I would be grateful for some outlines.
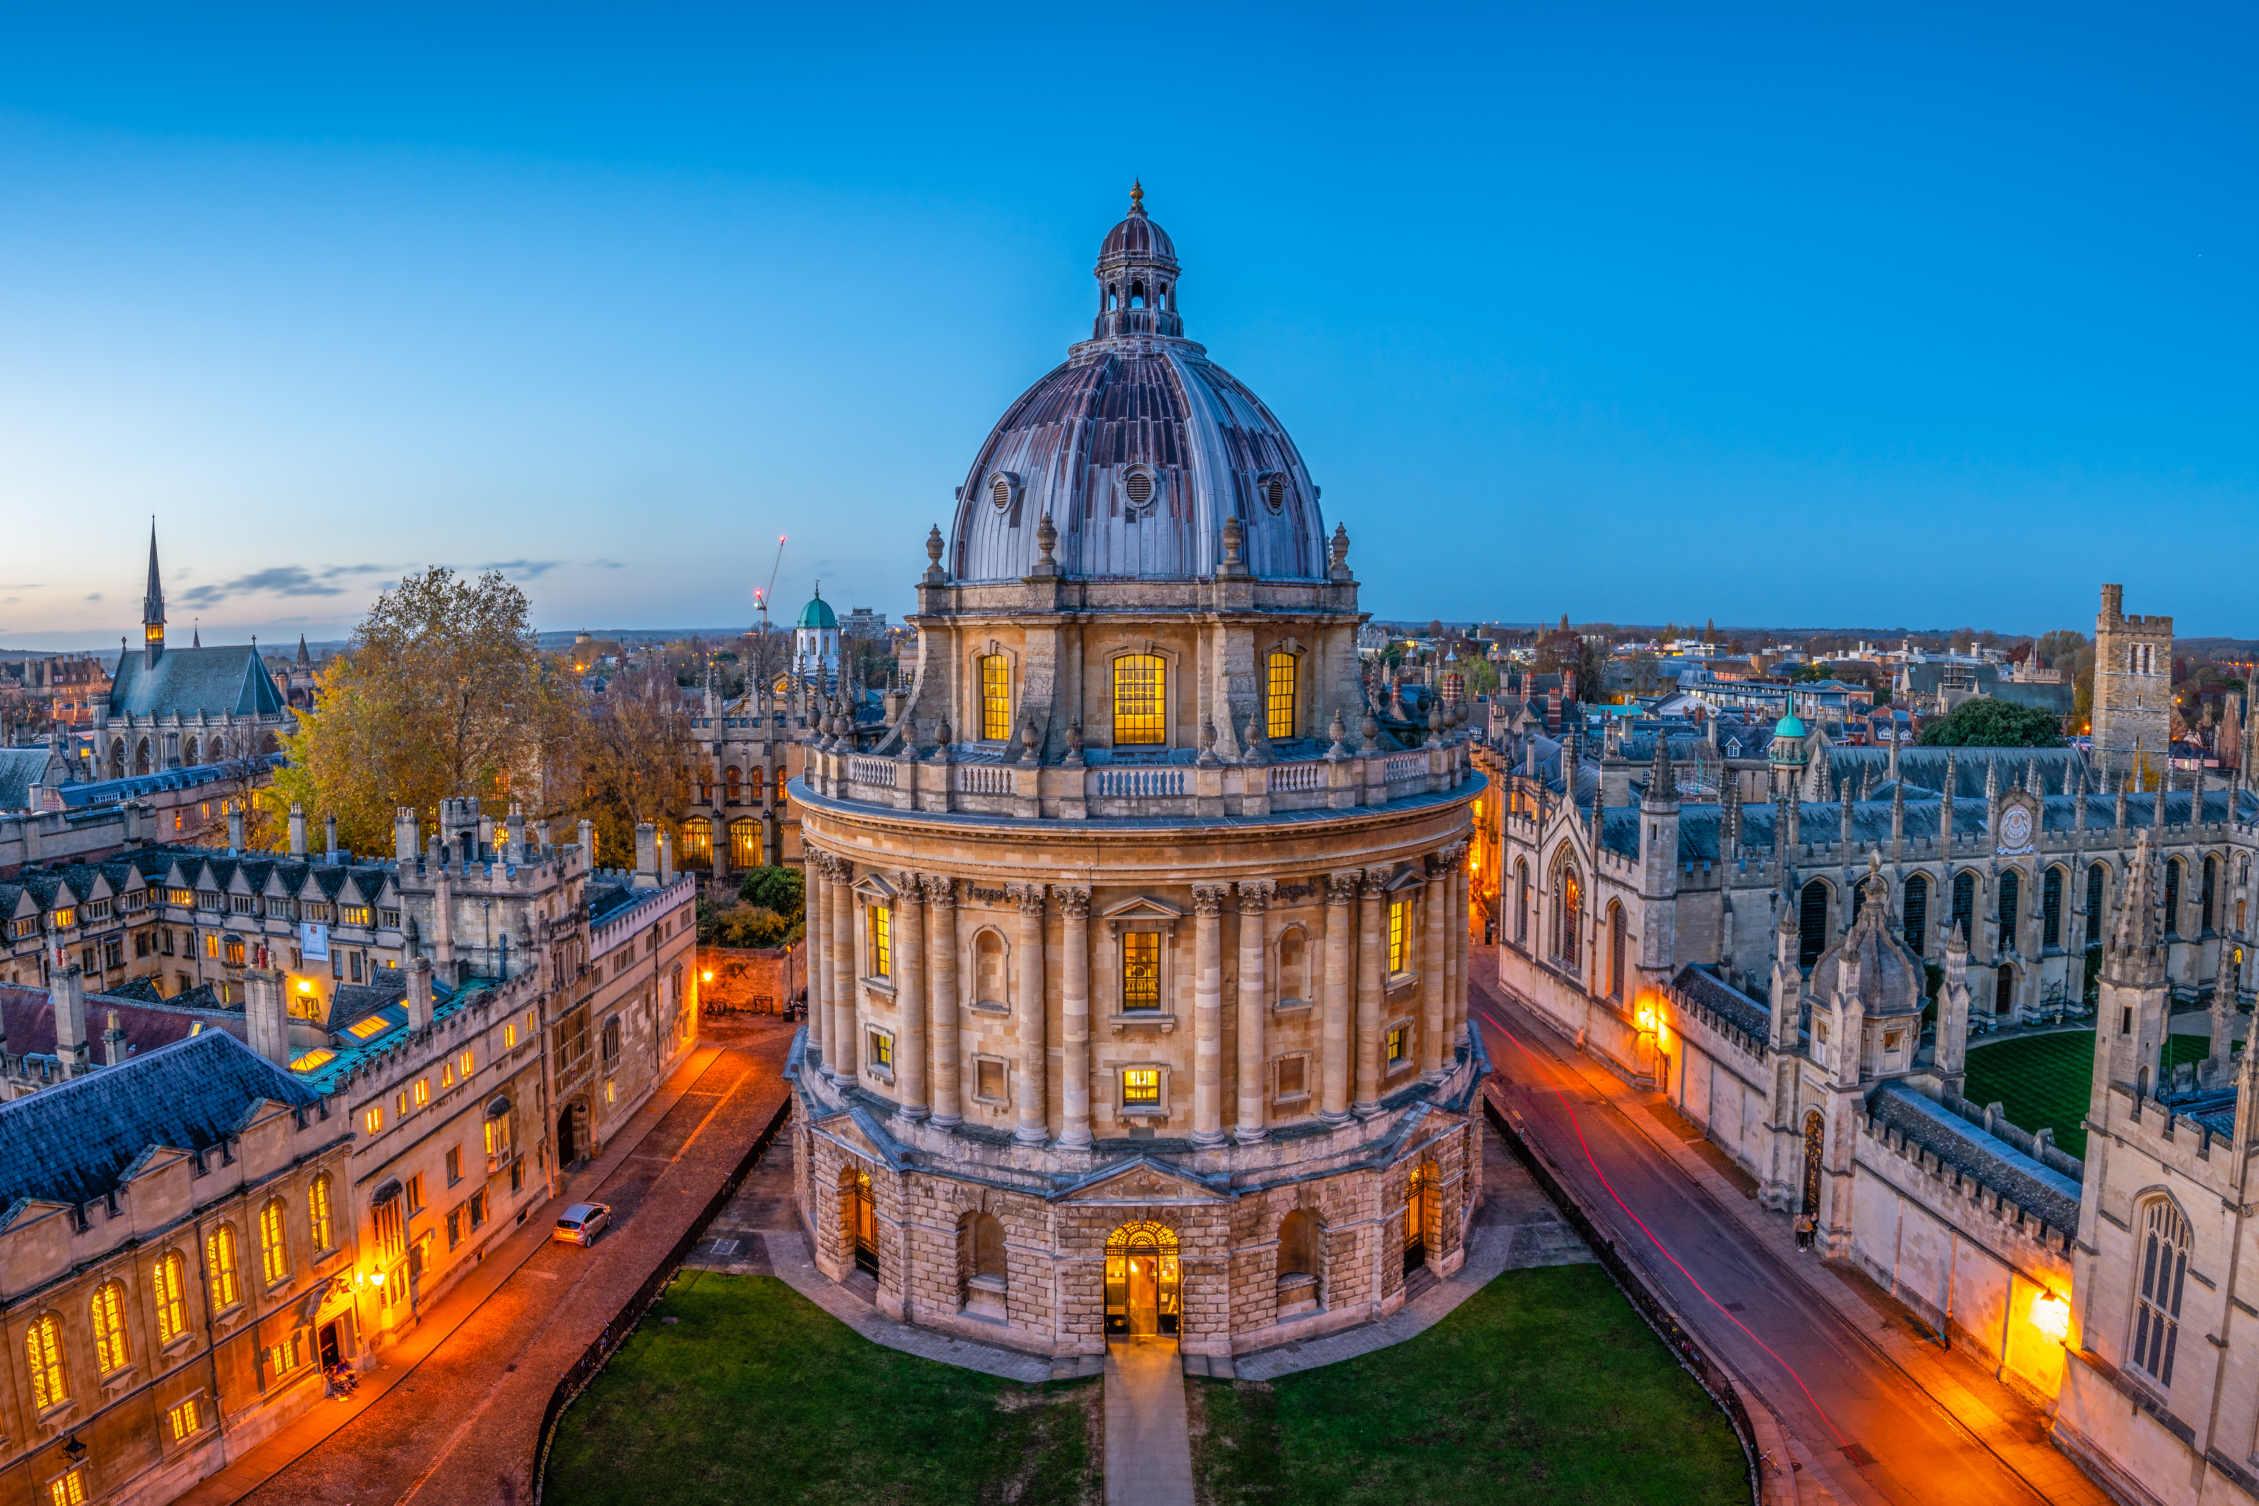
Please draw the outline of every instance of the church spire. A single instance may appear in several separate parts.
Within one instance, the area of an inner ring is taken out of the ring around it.
[[[152,516],[144,604],[144,645],[146,662],[153,666],[164,649],[164,605],[159,563],[155,522]]]

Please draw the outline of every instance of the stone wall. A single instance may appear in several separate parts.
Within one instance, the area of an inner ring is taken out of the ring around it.
[[[759,1013],[780,1013],[804,993],[806,985],[806,945],[803,940],[785,948],[735,948],[699,945],[696,958],[702,1004],[708,1010]]]

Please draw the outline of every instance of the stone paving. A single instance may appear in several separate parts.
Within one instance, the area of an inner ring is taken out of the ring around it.
[[[1173,1339],[1141,1338],[1110,1343],[1104,1363],[1105,1506],[1195,1506],[1184,1376]]]

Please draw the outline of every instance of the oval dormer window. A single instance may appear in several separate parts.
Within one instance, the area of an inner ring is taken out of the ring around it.
[[[1128,471],[1123,478],[1124,495],[1132,510],[1144,510],[1153,502],[1156,491],[1155,477],[1150,471],[1141,468]]]
[[[1281,473],[1271,473],[1262,478],[1259,489],[1265,504],[1274,514],[1282,510],[1288,493],[1287,482]]]
[[[1016,478],[1009,472],[1000,472],[992,476],[989,485],[989,492],[993,505],[1000,511],[1010,508],[1016,491]]]

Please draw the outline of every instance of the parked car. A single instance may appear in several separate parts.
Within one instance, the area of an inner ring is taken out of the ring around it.
[[[580,1202],[568,1206],[558,1218],[552,1237],[556,1241],[574,1243],[585,1247],[593,1245],[610,1224],[612,1211],[608,1204],[589,1202]]]

